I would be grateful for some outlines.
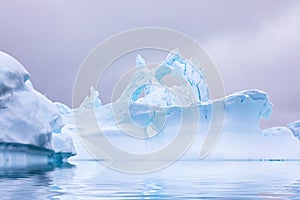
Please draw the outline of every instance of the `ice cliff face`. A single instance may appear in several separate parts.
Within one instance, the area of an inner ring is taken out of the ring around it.
[[[10,56],[0,51],[0,143],[12,143],[26,145],[32,145],[41,148],[53,150],[57,153],[67,153],[70,155],[76,154],[71,139],[66,135],[61,135],[61,129],[64,125],[59,111],[56,105],[34,89],[30,81],[30,75],[20,63]]]

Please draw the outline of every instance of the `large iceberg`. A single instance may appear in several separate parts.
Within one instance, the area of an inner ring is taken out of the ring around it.
[[[29,74],[19,62],[5,53],[0,53],[0,166],[10,166],[19,162],[32,164],[38,162],[54,162],[61,161],[71,156],[75,159],[93,159],[83,144],[86,138],[91,136],[101,140],[108,140],[113,145],[127,152],[135,154],[147,154],[164,148],[174,141],[179,130],[184,126],[184,134],[188,137],[196,131],[192,145],[182,154],[181,159],[201,159],[200,151],[207,138],[208,132],[213,120],[213,108],[226,113],[221,134],[216,140],[215,146],[205,159],[214,160],[218,159],[227,160],[292,160],[300,158],[300,121],[294,122],[284,127],[275,127],[263,130],[259,126],[262,118],[268,119],[272,111],[272,107],[267,94],[259,90],[248,90],[237,92],[223,98],[212,100],[206,81],[205,76],[200,68],[195,67],[197,61],[186,61],[176,49],[169,54],[165,61],[155,68],[148,68],[143,58],[138,55],[136,61],[137,70],[132,79],[117,101],[103,105],[99,97],[99,93],[92,87],[90,93],[78,108],[72,109],[61,103],[53,103],[33,88]],[[164,77],[170,74],[178,78],[180,85],[166,86]],[[95,139],[94,148],[101,148]],[[186,113],[184,123],[182,123],[182,113]],[[85,131],[84,136],[79,133]],[[103,133],[99,138],[99,132]]]
[[[96,140],[108,139],[111,144],[127,152],[138,154],[144,154],[154,152],[171,144],[182,125],[181,116],[183,112],[187,113],[187,118],[183,126],[187,126],[186,135],[192,134],[192,129],[196,127],[197,134],[190,148],[182,155],[181,159],[199,159],[201,147],[207,138],[208,130],[212,122],[213,107],[226,113],[222,131],[212,151],[208,153],[206,159],[239,160],[293,160],[300,159],[299,122],[292,123],[284,127],[278,127],[262,130],[259,126],[262,118],[268,119],[272,112],[272,105],[267,94],[259,90],[248,90],[237,92],[223,98],[214,100],[211,99],[204,75],[201,70],[193,66],[196,62],[187,61],[180,55],[179,51],[175,50],[169,54],[165,61],[154,69],[148,68],[143,58],[138,54],[136,61],[137,72],[133,75],[132,80],[117,101],[101,106],[97,103],[94,107],[81,106],[74,110],[77,120],[73,125],[80,133],[81,129],[85,132],[82,136],[83,141],[91,137],[95,138],[94,146],[99,146]],[[163,78],[170,73],[183,79],[190,87],[193,92],[189,92],[175,85],[171,88],[165,85]],[[98,99],[98,93],[91,88],[91,96],[84,101],[82,105],[90,105],[90,102],[102,102]],[[99,128],[91,128],[92,120],[91,115],[95,116]],[[141,131],[140,135],[129,135],[136,132],[136,126]],[[100,137],[96,137],[98,131],[104,134]],[[145,138],[147,139],[142,141],[134,136]],[[195,117],[195,109],[199,118]],[[176,97],[183,96],[181,100]],[[79,150],[78,156],[82,155]]]
[[[14,160],[24,164],[24,158],[26,161],[34,159],[43,162],[57,162],[76,154],[72,141],[71,136],[62,133],[61,130],[64,126],[60,112],[55,104],[34,89],[30,80],[30,75],[22,65],[17,60],[6,54],[0,51],[0,139],[0,166],[11,165],[18,164],[11,162]],[[22,157],[23,161],[15,158]]]

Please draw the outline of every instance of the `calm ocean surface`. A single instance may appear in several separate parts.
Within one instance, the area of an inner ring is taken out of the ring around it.
[[[42,166],[19,170],[1,170],[0,175],[0,199],[89,199],[174,199],[286,199],[300,199],[300,162],[262,162],[196,161],[180,161],[167,168],[154,173],[140,175],[136,175],[117,172],[109,169],[103,166],[97,161],[73,161],[70,165],[66,164],[55,168],[51,166]]]

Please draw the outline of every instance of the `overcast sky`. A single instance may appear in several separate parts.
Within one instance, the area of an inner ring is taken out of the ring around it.
[[[266,91],[274,105],[274,111],[270,120],[263,123],[263,127],[282,125],[300,118],[300,90],[299,86],[300,68],[300,1],[269,0],[233,1],[191,1],[187,0],[178,2],[169,0],[161,1],[113,1],[35,0],[20,1],[12,0],[0,0],[0,49],[16,58],[27,68],[31,75],[31,79],[36,89],[45,94],[53,101],[60,101],[70,105],[72,101],[72,90],[77,71],[84,59],[95,46],[110,36],[129,29],[148,26],[165,27],[177,30],[186,34],[197,40],[205,49],[217,66],[223,78],[227,94],[240,90],[257,88]],[[108,96],[105,91],[100,91],[105,102]]]

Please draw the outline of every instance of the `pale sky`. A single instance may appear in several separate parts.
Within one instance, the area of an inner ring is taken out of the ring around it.
[[[218,68],[223,78],[227,94],[244,89],[260,89],[267,92],[274,107],[271,119],[263,123],[263,127],[282,125],[300,118],[300,90],[299,85],[300,68],[300,1],[269,0],[261,1],[241,1],[237,0],[221,1],[191,1],[187,0],[178,2],[169,0],[163,1],[113,1],[36,0],[20,1],[14,0],[0,1],[0,50],[10,54],[21,62],[31,74],[31,79],[36,89],[45,94],[53,101],[60,101],[70,106],[72,102],[72,90],[77,71],[84,59],[95,46],[110,36],[129,29],[144,27],[165,27],[179,31],[195,39],[203,46]],[[105,87],[100,93],[103,101],[108,102],[109,87]]]

